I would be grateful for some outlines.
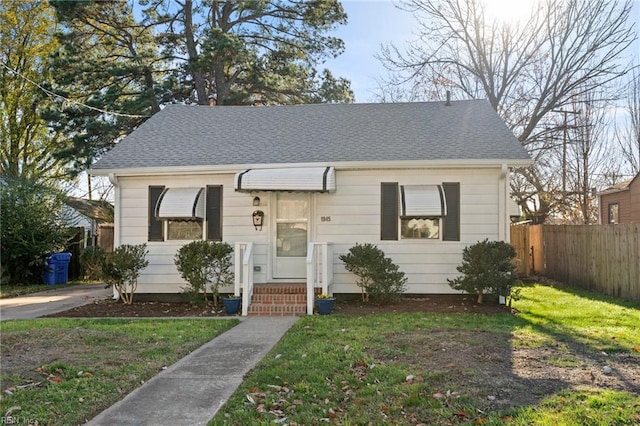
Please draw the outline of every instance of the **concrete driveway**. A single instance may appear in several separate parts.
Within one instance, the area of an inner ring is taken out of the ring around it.
[[[111,288],[105,288],[104,284],[89,284],[85,285],[70,286],[13,298],[6,298],[0,299],[0,320],[25,319],[32,319],[51,314],[68,310],[75,307],[90,303],[96,300],[101,300],[112,296],[112,292]]]

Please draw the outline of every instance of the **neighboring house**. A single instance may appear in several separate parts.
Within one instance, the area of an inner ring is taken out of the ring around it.
[[[601,224],[636,223],[640,223],[640,172],[635,177],[610,187],[598,193],[599,201],[599,220]]]
[[[454,293],[446,279],[457,277],[464,247],[484,239],[509,241],[510,206],[509,179],[511,168],[529,166],[533,161],[486,100],[450,102],[378,104],[331,104],[255,107],[215,107],[171,105],[156,114],[119,143],[91,168],[91,174],[109,176],[115,187],[115,245],[147,243],[149,264],[138,280],[138,293],[175,293],[185,286],[172,260],[179,248],[193,239],[229,242],[244,254],[252,243],[244,271],[237,281],[261,283],[305,282],[320,277],[324,289],[337,293],[359,293],[355,276],[346,271],[338,257],[357,243],[374,243],[393,259],[408,278],[408,294]]]
[[[99,225],[113,223],[114,217],[114,208],[107,200],[90,200],[74,197],[69,197],[65,202],[65,210],[63,214],[65,225],[69,227],[80,228],[84,228],[84,237],[81,242],[82,248],[90,246],[98,245]],[[108,249],[113,247],[102,247]]]

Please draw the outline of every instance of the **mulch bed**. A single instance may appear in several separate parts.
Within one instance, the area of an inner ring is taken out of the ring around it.
[[[364,304],[359,298],[347,300],[338,297],[333,313],[347,315],[363,315],[381,313],[419,312],[474,313],[506,313],[510,312],[509,308],[492,302],[486,302],[481,305],[476,304],[474,296],[446,295],[432,295],[420,297],[404,297],[399,302],[383,305],[369,302]],[[49,317],[73,317],[77,318],[110,317],[116,318],[129,317],[213,317],[226,315],[222,307],[216,309],[209,304],[200,303],[139,301],[135,301],[130,305],[110,299],[103,300],[55,314],[49,315]]]

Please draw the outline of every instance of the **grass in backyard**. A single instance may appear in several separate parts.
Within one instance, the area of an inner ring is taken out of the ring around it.
[[[592,360],[606,350],[615,352],[607,360],[620,356],[630,364],[625,372],[632,383],[640,377],[636,368],[640,363],[640,312],[637,305],[572,290],[541,286],[524,288],[522,299],[514,305],[521,314],[385,314],[354,317],[336,315],[303,317],[246,379],[239,389],[211,421],[209,425],[236,425],[281,423],[307,425],[329,422],[343,425],[376,424],[414,425],[421,424],[576,424],[599,425],[640,423],[640,399],[637,392],[582,385],[581,378],[568,379],[564,376],[598,364]],[[534,359],[543,359],[541,371],[535,370]]]
[[[2,336],[1,348],[2,362],[0,413],[5,418],[9,416],[49,425],[81,424],[117,401],[163,369],[236,324],[238,320],[182,319],[173,320],[113,319],[46,319],[36,320],[4,321],[0,324]]]

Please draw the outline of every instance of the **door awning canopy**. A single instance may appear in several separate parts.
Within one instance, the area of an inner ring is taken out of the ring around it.
[[[441,185],[405,185],[400,187],[400,217],[435,217],[446,216],[447,212],[445,195]]]
[[[155,210],[156,217],[159,219],[183,219],[204,218],[205,214],[204,188],[166,188],[162,193],[158,200]]]
[[[335,171],[333,167],[310,167],[308,168],[285,168],[263,169],[249,169],[236,174],[234,179],[236,191],[252,192],[253,191],[295,191],[318,192],[332,192],[336,191]]]

